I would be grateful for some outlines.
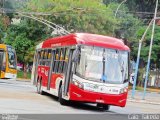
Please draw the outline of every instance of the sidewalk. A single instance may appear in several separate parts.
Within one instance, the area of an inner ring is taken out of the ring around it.
[[[132,93],[131,89],[128,94],[128,100],[127,101],[131,102],[142,103],[147,104],[151,104],[160,105],[160,93],[156,92],[146,92],[145,100],[141,99],[143,98],[143,91],[135,91],[135,94],[134,99],[131,97]]]
[[[17,78],[16,81],[29,82],[31,82],[31,79],[19,78]]]

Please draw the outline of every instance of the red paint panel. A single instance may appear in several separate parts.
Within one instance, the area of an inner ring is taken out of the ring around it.
[[[77,33],[75,34],[71,34],[64,36],[53,38],[48,39],[43,43],[42,48],[50,48],[58,46],[69,46],[79,44],[89,45],[93,46],[97,46],[101,47],[114,49],[125,50],[129,51],[130,49],[125,45],[121,39],[119,39],[107,36],[93,34],[85,33]]]
[[[97,103],[97,100],[101,100],[104,101],[104,104],[114,105],[116,106],[125,107],[127,98],[127,93],[117,95],[109,94],[98,93],[89,91],[85,91],[72,84],[70,84],[69,95],[70,93],[70,100],[79,101],[86,102],[90,102]]]
[[[62,75],[61,74],[57,74],[53,73],[51,77],[51,88],[56,89],[56,82],[57,78],[62,78]]]
[[[43,86],[47,87],[48,81],[48,76],[50,68],[51,67],[45,66],[38,66],[38,76],[42,78],[42,86]]]

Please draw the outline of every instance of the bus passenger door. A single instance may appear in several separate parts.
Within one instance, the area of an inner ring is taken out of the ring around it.
[[[35,68],[33,72],[33,74],[34,80],[33,78],[34,82],[33,80],[33,85],[36,85],[37,81],[37,76],[38,72],[36,71],[38,71],[38,67],[40,56],[40,51],[36,51],[35,58],[34,57],[35,62],[34,60],[34,66],[32,67],[36,67]]]
[[[53,67],[53,63],[55,59],[55,55],[56,51],[54,49],[52,52],[51,50],[51,55],[50,60],[51,58],[50,63],[51,61],[50,66],[50,68],[48,74],[47,88],[47,90],[50,90],[51,82],[52,73]]]
[[[72,61],[73,49],[70,49],[69,51],[69,55],[68,64],[66,65],[66,69],[64,81],[64,95],[67,96],[68,91],[69,87],[70,79],[71,81],[72,71],[71,73],[72,67]]]

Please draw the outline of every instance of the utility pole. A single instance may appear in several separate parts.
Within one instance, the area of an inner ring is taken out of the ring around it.
[[[143,99],[144,100],[145,99],[146,91],[147,84],[149,71],[150,63],[151,54],[152,50],[153,41],[154,37],[155,25],[156,18],[158,6],[158,0],[156,2],[156,6],[155,11],[153,23],[152,32],[150,46],[149,53],[147,66],[145,79],[144,88],[144,92],[142,100]]]

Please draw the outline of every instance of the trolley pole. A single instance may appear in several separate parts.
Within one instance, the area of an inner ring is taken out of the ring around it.
[[[147,66],[145,79],[144,88],[143,99],[142,97],[143,101],[145,99],[146,91],[147,84],[149,71],[150,65],[150,61],[152,49],[153,41],[154,37],[155,25],[156,16],[157,12],[158,4],[158,0],[156,1],[156,5],[155,12],[153,22],[152,32],[150,46],[149,53]]]

